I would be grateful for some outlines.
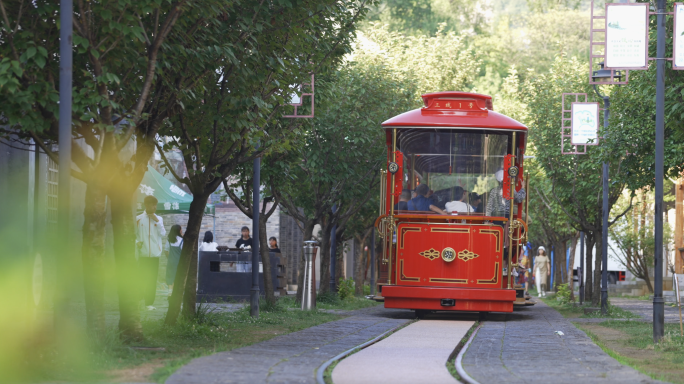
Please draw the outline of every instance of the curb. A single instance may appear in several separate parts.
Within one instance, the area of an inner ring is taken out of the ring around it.
[[[317,370],[316,375],[316,380],[318,384],[325,384],[324,374],[327,368],[333,363],[346,357],[354,352],[358,349],[359,350],[363,349],[379,341],[386,336],[407,325],[407,323],[405,323],[397,326],[366,342],[348,350],[343,352],[322,364]]]
[[[455,360],[455,367],[458,373],[464,381],[470,384],[481,384],[468,375],[462,366],[462,359],[470,344],[475,337],[482,325],[479,325],[471,335],[469,339],[466,344],[462,347]]]

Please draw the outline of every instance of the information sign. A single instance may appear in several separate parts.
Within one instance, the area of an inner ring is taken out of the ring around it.
[[[599,111],[599,103],[577,102],[572,103],[571,112],[571,128],[572,126],[571,141],[572,145],[598,145]]]
[[[629,4],[606,4],[606,29],[605,58],[605,67],[609,69],[648,69],[648,3],[633,3]]]
[[[674,14],[674,34],[673,38],[674,54],[674,58],[673,69],[684,69],[684,36],[681,35],[684,33],[684,3],[675,3]]]

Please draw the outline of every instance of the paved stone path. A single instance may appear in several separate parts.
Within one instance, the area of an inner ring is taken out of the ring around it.
[[[614,383],[619,384],[642,383],[662,383],[621,364],[606,354],[568,320],[540,301],[533,307],[527,307],[510,314],[489,314],[463,357],[463,366],[467,373],[481,384],[492,383],[566,383],[570,384],[583,383]],[[555,331],[564,332],[563,336],[556,335]]]
[[[241,348],[195,359],[172,375],[165,383],[170,384],[269,383],[315,383],[315,370],[328,360],[345,351],[353,348],[391,329],[411,321],[414,317],[413,312],[405,310],[390,310],[377,306],[353,312],[353,316],[277,337],[267,341]]]
[[[474,321],[437,320],[421,320],[402,329],[387,338],[344,359],[335,367],[332,377],[335,384],[409,383],[452,384],[457,383],[446,367],[446,362],[456,346],[474,324]]]

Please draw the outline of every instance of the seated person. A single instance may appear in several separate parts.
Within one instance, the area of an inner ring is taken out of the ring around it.
[[[473,212],[477,213],[481,213],[482,211],[482,195],[478,195],[476,192],[473,192],[469,193],[469,202],[470,204],[473,208]]]
[[[431,200],[432,200],[434,205],[443,210],[444,210],[447,202],[451,200],[452,188],[445,189],[439,190],[430,195],[426,196]]]
[[[454,196],[455,200],[450,202],[446,203],[446,211],[449,213],[471,213],[474,211],[473,207],[465,202],[467,195],[466,191],[462,187],[458,186],[454,188]]]
[[[395,211],[400,210],[408,210],[407,202],[411,200],[411,191],[407,189],[403,189],[399,199],[399,201],[395,206]]]
[[[408,210],[415,211],[432,211],[446,216],[446,213],[438,207],[434,205],[433,201],[426,197],[429,191],[428,185],[421,184],[415,188],[416,197],[410,200],[407,204]]]

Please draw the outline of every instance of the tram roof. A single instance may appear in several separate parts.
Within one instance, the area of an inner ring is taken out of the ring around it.
[[[382,123],[383,128],[453,128],[528,131],[527,127],[514,119],[494,111],[491,96],[466,92],[446,91],[426,94],[422,95],[425,107],[406,112],[391,118]]]

